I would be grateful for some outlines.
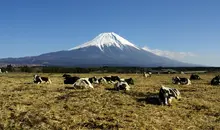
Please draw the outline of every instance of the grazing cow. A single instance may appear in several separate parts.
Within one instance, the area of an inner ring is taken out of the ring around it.
[[[187,78],[181,78],[177,76],[178,77],[173,77],[172,79],[172,83],[175,84],[188,85],[192,84],[191,83],[191,81]]]
[[[92,88],[93,89],[94,88],[92,84],[90,82],[88,78],[81,78],[77,80],[73,85],[74,88],[77,89],[83,89]]]
[[[39,84],[45,82],[46,83],[50,83],[51,84],[52,83],[50,79],[47,77],[43,77],[36,75],[34,75],[34,83],[35,83]]]
[[[97,76],[89,78],[90,83],[98,84],[99,82],[97,78],[95,77]]]
[[[121,81],[117,82],[114,86],[115,90],[120,91],[118,90],[122,90],[129,91],[131,87],[129,86],[127,82],[123,81]]]
[[[103,83],[107,83],[106,79],[102,77],[98,79],[99,84]]]
[[[147,72],[149,73],[144,72],[143,76],[147,78],[147,77],[151,77],[152,73],[151,72]]]
[[[134,80],[131,78],[127,78],[129,79],[120,79],[120,81],[124,81],[128,83],[129,84],[134,85]]]
[[[215,77],[211,80],[211,85],[220,85],[220,75],[219,75]]]
[[[69,75],[64,74],[63,76],[64,78],[64,84],[73,84],[79,79],[81,78],[76,76],[73,77]]]
[[[190,80],[200,80],[201,78],[200,79],[199,75],[195,74],[193,74],[190,76]]]
[[[174,98],[179,99],[181,98],[180,93],[177,89],[173,88],[170,88],[162,86],[159,91],[159,100],[161,104],[162,105],[166,105],[170,106],[173,99]]]

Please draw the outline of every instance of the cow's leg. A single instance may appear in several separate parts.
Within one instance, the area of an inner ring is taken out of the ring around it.
[[[168,99],[169,98],[165,97],[164,102],[165,105],[168,105]]]

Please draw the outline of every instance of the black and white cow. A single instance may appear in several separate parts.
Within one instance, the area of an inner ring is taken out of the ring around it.
[[[191,81],[187,78],[181,78],[177,76],[172,78],[172,83],[175,84],[188,85],[192,84],[191,83]]]
[[[127,78],[129,79],[120,79],[120,81],[124,81],[131,85],[134,85],[134,80],[131,78]]]
[[[103,84],[107,83],[106,79],[102,77],[98,79],[99,84],[105,83]]]
[[[181,98],[180,93],[176,88],[171,88],[163,86],[162,86],[159,91],[159,100],[161,105],[166,105],[170,106],[173,99],[175,98],[179,100]]]
[[[90,83],[98,84],[99,82],[99,81],[96,77],[96,76],[89,78]]]
[[[73,85],[73,88],[78,89],[86,89],[90,88],[93,89],[94,88],[92,84],[90,83],[89,78],[82,78],[78,79]]]
[[[211,85],[220,85],[220,75],[216,76],[211,80]]]
[[[34,82],[35,83],[39,84],[44,82],[47,83],[51,84],[52,83],[50,79],[47,77],[43,77],[36,75],[34,75],[34,80],[33,78]]]
[[[67,77],[72,77],[72,76],[68,74],[64,74],[62,77],[66,78]]]
[[[195,74],[191,74],[190,79],[191,80],[200,80],[201,79],[199,75]]]
[[[109,83],[110,81],[110,83],[118,81],[120,81],[120,77],[118,76],[104,76],[106,77],[102,77]]]
[[[145,71],[143,74],[143,75],[145,78],[150,77],[151,77],[152,73],[150,72],[146,73]]]
[[[76,76],[71,77],[73,76],[66,74],[63,75],[64,79],[64,84],[73,84],[79,79],[81,78]]]
[[[124,81],[120,81],[116,83],[115,83],[114,87],[116,91],[117,89],[117,91],[122,90],[128,91],[132,88],[128,85],[128,83]]]
[[[0,69],[0,73],[8,73],[8,71]]]

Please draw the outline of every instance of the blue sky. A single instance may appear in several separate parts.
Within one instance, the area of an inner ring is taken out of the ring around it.
[[[162,52],[164,51],[169,52],[177,56],[180,52],[194,54],[192,55],[186,55],[182,58],[178,57],[174,58],[188,62],[207,65],[220,66],[220,60],[216,60],[220,57],[220,1],[218,0],[155,0],[112,0],[110,1],[98,0],[19,0],[2,0],[0,3],[0,46],[1,44],[0,58],[7,57],[18,57],[34,55],[38,55],[47,52],[69,49],[92,39],[99,34],[103,32],[114,32],[140,47],[146,46],[152,50],[158,49]]]

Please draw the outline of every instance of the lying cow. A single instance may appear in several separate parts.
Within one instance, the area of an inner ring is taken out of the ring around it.
[[[76,76],[73,77],[70,75],[65,74],[63,75],[64,79],[64,84],[73,84],[79,79],[81,78]]]
[[[90,83],[89,78],[82,78],[78,79],[73,85],[73,88],[78,89],[83,89],[92,88],[93,89],[94,88],[92,84]]]
[[[219,75],[215,77],[211,80],[211,85],[220,85],[220,75]]]
[[[143,75],[145,78],[150,77],[151,77],[152,73],[150,72],[146,73],[145,71],[143,74]]]
[[[172,101],[174,98],[179,99],[181,98],[180,93],[177,89],[173,88],[170,88],[162,86],[159,91],[159,100],[161,104],[162,105],[166,105],[170,106]]]
[[[124,81],[128,83],[129,84],[134,85],[134,80],[131,78],[127,78],[129,79],[120,79],[120,81]]]
[[[62,77],[66,78],[67,77],[72,77],[72,76],[68,74],[64,74]]]
[[[121,81],[117,82],[114,86],[115,90],[120,91],[118,90],[122,90],[129,91],[131,87],[129,86],[127,82],[123,81]]]
[[[193,74],[190,76],[190,80],[200,80],[201,78],[200,79],[199,75],[195,74]]]
[[[47,83],[51,84],[52,83],[50,79],[47,77],[43,77],[36,75],[34,75],[34,80],[33,78],[34,82],[35,83],[39,84],[44,82]]]
[[[188,85],[192,84],[191,83],[191,81],[187,78],[181,78],[177,76],[178,77],[173,77],[172,79],[172,83],[175,84]]]
[[[95,77],[97,76],[89,78],[90,83],[98,84],[99,82],[97,78]]]
[[[109,83],[116,82],[116,81],[120,81],[120,77],[118,76],[104,76],[106,77],[102,77]]]
[[[107,83],[106,79],[102,77],[98,79],[99,84],[103,83]]]

